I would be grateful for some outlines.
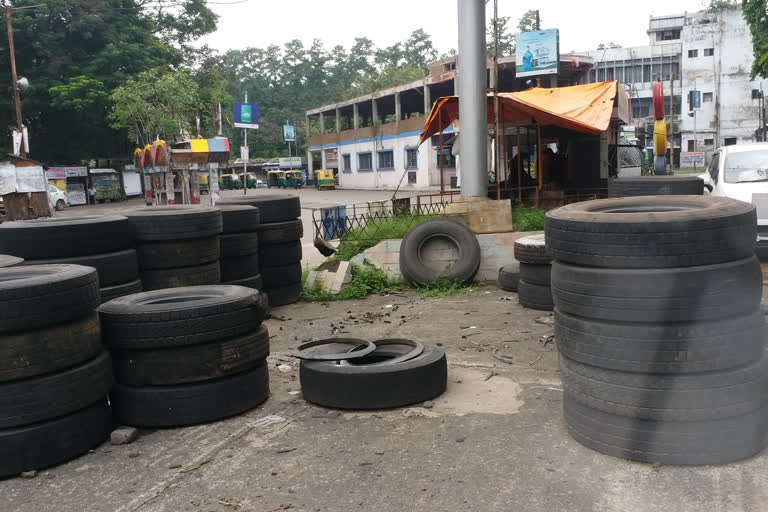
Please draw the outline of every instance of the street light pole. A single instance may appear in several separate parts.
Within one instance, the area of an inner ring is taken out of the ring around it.
[[[19,86],[18,85],[15,58],[15,54],[12,27],[11,24],[11,9],[9,5],[5,4],[4,9],[6,20],[11,64],[12,80],[14,95],[16,115],[17,125],[17,129],[20,136],[20,148],[19,153],[22,158],[26,158],[26,154],[24,144],[24,137],[21,114]]]

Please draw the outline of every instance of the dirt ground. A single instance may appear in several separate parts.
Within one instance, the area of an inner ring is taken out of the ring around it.
[[[361,301],[291,305],[274,311],[281,319],[268,320],[272,346],[270,364],[272,395],[264,405],[243,415],[212,424],[176,429],[145,431],[133,444],[121,446],[103,445],[75,461],[40,472],[35,479],[15,478],[0,482],[0,510],[24,512],[152,512],[373,511],[584,511],[637,512],[665,510],[684,511],[762,511],[768,502],[768,458],[762,455],[746,462],[718,467],[658,467],[603,456],[579,445],[567,435],[561,418],[562,390],[557,371],[557,351],[551,340],[551,315],[520,308],[516,296],[491,287],[481,287],[468,294],[431,300],[412,293],[370,297]],[[376,412],[338,412],[314,406],[302,400],[296,361],[287,354],[301,342],[337,334],[364,337],[406,337],[444,345],[448,356],[449,386],[431,409],[419,406]]]

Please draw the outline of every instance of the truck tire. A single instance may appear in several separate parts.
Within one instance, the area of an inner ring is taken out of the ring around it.
[[[302,283],[300,282],[290,284],[270,289],[265,288],[265,292],[268,297],[269,306],[274,307],[291,304],[296,302],[300,299],[302,290]]]
[[[168,288],[174,288],[207,285],[213,285],[221,283],[219,261],[214,262],[201,265],[195,266],[157,270],[146,270],[142,271],[141,276],[142,285],[145,290],[156,290]]]
[[[260,291],[263,289],[263,282],[260,274],[255,274],[255,275],[241,279],[234,280],[226,282],[222,282],[222,285],[226,285],[241,286],[251,288]]]
[[[644,176],[617,178],[608,180],[608,197],[612,198],[621,197],[626,197],[660,195],[703,195],[704,181],[697,176],[675,175],[677,176]]]
[[[554,307],[552,297],[552,292],[550,286],[544,286],[528,283],[521,279],[518,284],[518,299],[521,306],[531,309],[546,311],[552,311]]]
[[[250,233],[240,233],[220,236],[220,244],[221,258],[241,257],[249,255],[258,254],[259,250],[259,237],[257,233],[254,232]]]
[[[472,281],[479,268],[481,255],[480,247],[475,234],[462,224],[451,220],[435,219],[421,223],[409,231],[403,238],[400,248],[399,262],[402,275],[408,282],[420,284],[428,284],[440,279],[445,279],[466,282]],[[447,239],[455,245],[459,253],[459,259],[451,266],[444,270],[438,270],[424,263],[421,252],[423,245],[429,240],[434,238]]]
[[[529,284],[533,284],[547,287],[551,287],[551,264],[534,264],[520,263],[520,279]]]
[[[552,260],[551,256],[547,253],[544,234],[538,234],[519,238],[514,243],[513,248],[515,259],[521,263],[532,264],[550,264]]]
[[[235,257],[230,257],[221,260],[220,264],[221,270],[221,278],[222,282],[228,282],[246,278],[260,273],[259,259],[258,254],[252,254],[250,255]]]
[[[299,218],[301,214],[300,200],[298,196],[281,194],[257,194],[259,195],[249,197],[227,198],[222,200],[217,203],[219,205],[246,205],[258,207],[260,212],[260,224],[288,221]]]
[[[14,256],[6,255],[0,255],[0,268],[4,268],[14,266],[23,263],[25,259]]]
[[[756,213],[753,205],[728,198],[708,196],[665,196],[661,197],[642,197],[595,200],[570,204],[546,213],[546,237],[549,250],[555,260],[578,265],[608,268],[650,268],[707,265],[742,259],[753,255],[756,236]]]
[[[303,225],[301,219],[296,219],[287,221],[271,223],[263,223],[256,228],[258,234],[259,242],[265,244],[277,244],[300,240],[303,235]]]
[[[217,208],[221,209],[222,217],[223,234],[231,234],[235,233],[252,232],[261,223],[260,216],[260,212],[257,207],[245,205],[217,204]]]
[[[142,270],[155,270],[204,265],[218,260],[220,256],[220,247],[218,235],[205,238],[147,243],[142,243],[137,246],[139,261]]]
[[[145,242],[171,241],[212,237],[218,235],[222,232],[222,215],[219,208],[184,205],[168,205],[142,208],[131,210],[125,214],[135,230],[137,241]]]
[[[79,257],[38,260],[26,260],[23,265],[35,265],[68,264],[87,266],[95,268],[98,272],[99,286],[106,287],[135,280],[138,276],[138,268],[137,255],[135,249],[126,249],[117,252],[102,254],[97,254]]]
[[[131,387],[117,384],[110,395],[116,420],[122,424],[140,427],[172,427],[199,424],[218,420],[239,414],[256,407],[265,401],[269,395],[269,377],[266,362],[262,361],[254,367],[238,374],[211,381],[173,386],[163,386]]]
[[[276,266],[291,263],[300,262],[302,258],[303,254],[301,242],[297,241],[281,244],[261,244],[259,248],[259,257],[261,265],[270,266]]]
[[[262,266],[261,270],[264,287],[268,290],[285,286],[296,283],[301,281],[302,273],[302,268],[300,263],[293,263],[288,265],[274,266]]]
[[[103,288],[100,289],[101,297],[101,302],[102,304],[110,301],[116,298],[142,292],[143,288],[140,278],[136,280]]]
[[[499,287],[506,291],[517,292],[518,290],[518,283],[520,279],[520,267],[519,263],[514,265],[508,265],[499,269],[498,282]]]

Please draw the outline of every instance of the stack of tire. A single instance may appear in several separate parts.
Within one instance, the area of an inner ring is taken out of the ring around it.
[[[663,89],[663,84],[661,81],[653,82],[652,91],[653,112],[655,121],[654,124],[653,144],[654,158],[653,162],[654,166],[654,174],[659,175],[666,175],[667,129],[665,118],[665,109]]]
[[[102,300],[106,301],[123,295],[140,292],[143,287],[139,275],[133,230],[126,217],[114,215],[104,216],[87,216],[64,219],[51,219],[0,223],[0,252],[24,258],[24,265],[72,264],[92,267],[97,270]]]
[[[228,198],[218,203],[220,205],[246,205],[259,207],[260,223],[257,227],[259,265],[264,291],[267,295],[271,306],[279,306],[295,302],[300,298],[302,286],[301,279],[302,270],[301,266],[302,252],[301,238],[303,234],[303,226],[300,217],[301,213],[299,196],[268,194],[260,194],[252,197]]]
[[[259,235],[257,230],[260,223],[260,213],[257,207],[245,205],[219,205],[222,215],[223,232],[220,238],[220,250],[221,256],[220,263],[222,284],[239,285],[261,290],[263,286],[259,262]]]
[[[210,284],[218,284],[220,280],[219,258],[220,254],[219,237],[222,230],[222,218],[219,208],[182,205],[169,205],[171,206],[149,207],[129,211],[126,215],[134,229],[137,242],[137,250],[142,282],[145,290],[150,290]]]
[[[678,175],[680,176],[645,176],[614,178],[608,181],[608,197],[630,197],[656,195],[703,195],[704,187],[704,181],[697,176]]]
[[[519,303],[524,307],[537,310],[552,311],[553,306],[550,275],[551,271],[551,258],[547,253],[544,234],[539,234],[518,238],[513,245],[515,259],[519,261],[519,282],[517,288]]]
[[[112,424],[107,395],[113,381],[110,359],[102,347],[99,319],[95,311],[100,303],[98,277],[95,269],[77,265],[40,265],[31,267],[21,266],[0,269],[0,409],[0,478],[54,465],[75,457],[98,445],[108,437]]]
[[[116,420],[122,424],[145,427],[166,427],[190,425],[214,421],[244,412],[264,402],[269,394],[268,368],[265,361],[269,353],[269,334],[262,322],[265,317],[265,307],[258,291],[245,287],[216,285],[155,290],[124,297],[103,304],[99,309],[103,330],[103,340],[112,353],[116,384],[110,396]]]
[[[757,219],[753,205],[725,198],[686,196],[667,198],[655,196],[591,201],[566,206],[547,213],[546,230],[548,248],[553,257],[552,284],[555,306],[555,335],[560,354],[560,368],[564,386],[564,412],[567,429],[578,442],[603,453],[634,460],[672,464],[707,464],[724,463],[749,457],[762,450],[766,441],[766,396],[768,380],[768,365],[764,354],[765,328],[760,309],[761,280],[759,263],[753,253]]]

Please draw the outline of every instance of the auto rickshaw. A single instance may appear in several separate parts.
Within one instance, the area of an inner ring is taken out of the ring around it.
[[[286,184],[285,173],[284,171],[277,170],[267,171],[267,187],[270,188],[275,187],[279,188],[283,187],[284,188]]]
[[[290,170],[285,172],[285,187],[300,188],[304,185],[303,172],[300,170]]]
[[[332,169],[316,170],[314,175],[316,176],[315,183],[317,190],[326,189],[334,189],[335,187],[334,173]]]
[[[257,188],[257,179],[255,174],[253,173],[248,173],[247,175],[246,184],[248,188]]]
[[[242,183],[238,174],[224,174],[219,177],[220,185],[221,190],[238,190],[242,189]]]
[[[200,175],[199,178],[199,189],[201,194],[206,194],[210,193],[209,181],[209,176],[207,175]]]

